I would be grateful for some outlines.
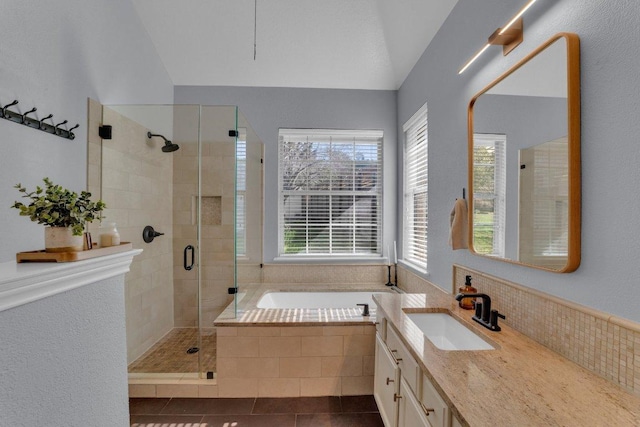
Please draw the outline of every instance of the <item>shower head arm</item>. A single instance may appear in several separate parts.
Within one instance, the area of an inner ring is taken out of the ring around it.
[[[154,137],[158,137],[162,138],[165,142],[165,144],[171,144],[171,141],[166,138],[162,135],[158,134],[152,134],[151,132],[147,132],[147,137],[150,138]]]

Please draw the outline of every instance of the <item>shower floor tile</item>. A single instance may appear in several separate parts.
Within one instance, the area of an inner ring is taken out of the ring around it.
[[[198,328],[174,328],[139,358],[130,364],[128,368],[129,373],[188,373],[216,371],[216,338],[215,329],[209,329],[201,336],[202,344],[198,346]],[[199,347],[199,352],[190,354],[186,351],[193,347]],[[199,358],[202,358],[202,367],[199,369]]]

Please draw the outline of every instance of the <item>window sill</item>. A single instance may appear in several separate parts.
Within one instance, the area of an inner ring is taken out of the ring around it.
[[[301,256],[279,256],[274,258],[272,262],[280,264],[360,264],[383,265],[388,265],[389,261],[387,257],[373,256],[322,256],[305,255]]]

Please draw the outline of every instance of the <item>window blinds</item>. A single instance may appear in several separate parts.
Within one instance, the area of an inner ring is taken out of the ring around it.
[[[382,131],[304,130],[281,129],[279,135],[279,255],[335,255],[340,256],[380,254],[382,182]]]
[[[428,132],[427,109],[425,104],[406,124],[403,129],[405,134],[404,161],[404,178],[403,182],[404,204],[403,239],[403,259],[408,262],[426,270],[427,264],[427,240],[428,218]]]

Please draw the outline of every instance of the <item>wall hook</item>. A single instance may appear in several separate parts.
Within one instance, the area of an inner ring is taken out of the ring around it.
[[[69,134],[68,138],[72,140],[75,138],[75,134],[71,131],[81,126],[78,124],[77,124],[76,125],[72,127],[68,130]]]
[[[10,107],[18,104],[18,100],[14,100],[13,102],[2,107],[2,116],[6,118],[6,109]]]
[[[39,127],[41,130],[45,130],[45,129],[46,123],[45,125],[44,121],[52,118],[53,116],[53,114],[49,114],[49,115],[45,117],[39,121]]]
[[[67,139],[73,140],[75,136],[71,130],[78,128],[80,124],[77,124],[69,130],[63,129],[60,127],[68,123],[68,119],[62,122],[54,125],[53,122],[49,123],[44,122],[52,118],[54,114],[50,114],[39,120],[33,116],[29,116],[37,111],[36,106],[23,114],[7,109],[10,107],[18,104],[18,100],[14,100],[13,102],[0,107],[0,117],[16,123],[21,124],[33,129],[37,129],[49,134],[55,135]]]
[[[58,127],[61,126],[67,123],[68,121],[69,120],[64,120],[64,121],[60,123],[55,125],[55,131],[56,135],[61,135],[62,131],[63,130]]]
[[[38,119],[26,117],[30,114],[37,111],[37,110],[36,106],[30,110],[26,112],[22,115],[22,123],[30,127],[39,128],[39,123]]]

